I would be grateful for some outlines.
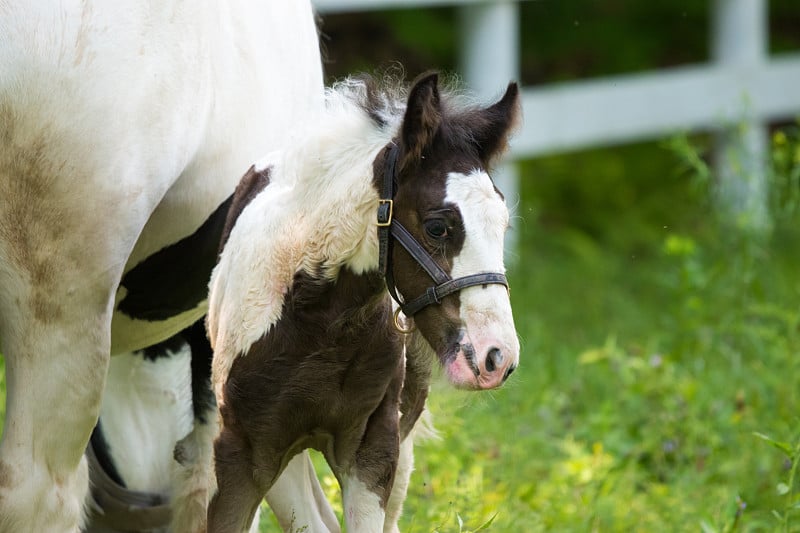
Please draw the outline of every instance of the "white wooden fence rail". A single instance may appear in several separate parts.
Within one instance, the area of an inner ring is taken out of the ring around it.
[[[678,131],[717,130],[729,149],[721,149],[720,169],[731,208],[746,213],[756,227],[766,219],[766,187],[762,170],[768,145],[765,124],[769,121],[800,116],[800,52],[768,57],[768,0],[709,0],[711,15],[710,42],[711,62],[701,65],[666,69],[645,73],[576,81],[523,89],[522,100],[525,122],[512,143],[512,157],[520,159],[551,153],[666,136]],[[311,0],[322,15],[340,12],[456,5],[459,9],[461,68],[467,85],[485,98],[497,96],[509,80],[518,78],[520,25],[518,1],[512,0]],[[517,195],[517,179],[513,164],[500,171],[499,185],[513,201]],[[735,160],[723,156],[734,151],[739,157]],[[741,160],[741,153],[748,154],[744,165]]]

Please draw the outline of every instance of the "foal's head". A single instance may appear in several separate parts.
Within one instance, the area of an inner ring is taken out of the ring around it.
[[[487,389],[500,386],[518,364],[519,350],[504,273],[503,242],[509,216],[503,197],[495,187],[487,170],[505,148],[510,131],[520,116],[517,84],[511,84],[502,98],[491,107],[462,110],[450,108],[440,95],[437,74],[419,78],[410,91],[402,124],[395,145],[386,149],[386,162],[376,162],[376,178],[385,182],[387,176],[394,174],[393,219],[408,231],[439,267],[439,273],[428,274],[416,257],[398,240],[396,228],[391,229],[394,240],[387,281],[396,288],[407,314],[412,314],[416,326],[437,354],[451,382],[460,388]],[[466,286],[441,296],[446,290],[431,293],[435,286],[454,288],[435,276],[442,274]]]

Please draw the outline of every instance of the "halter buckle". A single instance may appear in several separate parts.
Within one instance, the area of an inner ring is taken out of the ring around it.
[[[437,290],[438,286],[430,286],[426,291],[427,297],[430,302],[436,304],[441,304],[441,300],[438,295]]]
[[[378,199],[377,226],[380,227],[388,227],[392,224],[393,210],[393,199]]]
[[[417,330],[415,324],[410,317],[406,317],[406,320],[409,325],[406,328],[401,322],[399,316],[402,310],[399,306],[393,313],[394,322],[394,326],[397,331],[402,334],[407,335]]]

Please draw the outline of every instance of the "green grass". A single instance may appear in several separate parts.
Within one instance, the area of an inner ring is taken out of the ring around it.
[[[434,385],[429,404],[442,439],[421,443],[400,530],[411,532],[501,531],[800,531],[800,502],[796,470],[800,455],[800,284],[800,218],[792,199],[799,193],[800,147],[793,129],[789,141],[776,134],[773,211],[777,214],[774,232],[767,238],[749,237],[713,215],[708,171],[692,147],[704,139],[635,146],[543,159],[526,164],[516,225],[522,241],[511,276],[513,305],[522,346],[521,368],[502,390],[473,394],[452,391],[441,379]],[[327,471],[323,480],[338,512],[340,507],[335,481]],[[261,531],[280,531],[266,512]]]
[[[439,378],[432,389],[430,407],[441,438],[421,443],[400,530],[409,532],[526,531],[800,531],[797,465],[800,460],[800,245],[800,216],[793,199],[799,194],[800,145],[793,129],[775,139],[772,210],[777,214],[774,232],[766,238],[751,238],[714,216],[702,160],[686,144],[633,146],[536,160],[523,165],[522,197],[514,224],[520,232],[519,254],[510,273],[513,307],[522,344],[521,366],[505,387],[496,392],[471,394],[454,391]],[[328,469],[321,468],[323,485],[341,514],[336,484]],[[268,511],[262,518],[262,532],[280,531]]]

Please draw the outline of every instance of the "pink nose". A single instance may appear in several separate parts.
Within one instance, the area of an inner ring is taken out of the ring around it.
[[[459,388],[475,390],[484,390],[500,387],[517,367],[518,356],[513,347],[509,347],[500,343],[488,342],[478,352],[472,343],[459,344],[456,353],[445,361],[445,368],[449,379],[452,384]]]
[[[485,389],[495,388],[501,386],[515,370],[517,365],[511,361],[507,361],[501,349],[493,346],[488,352],[484,360],[485,361],[483,370],[478,377],[478,384],[480,388]]]

